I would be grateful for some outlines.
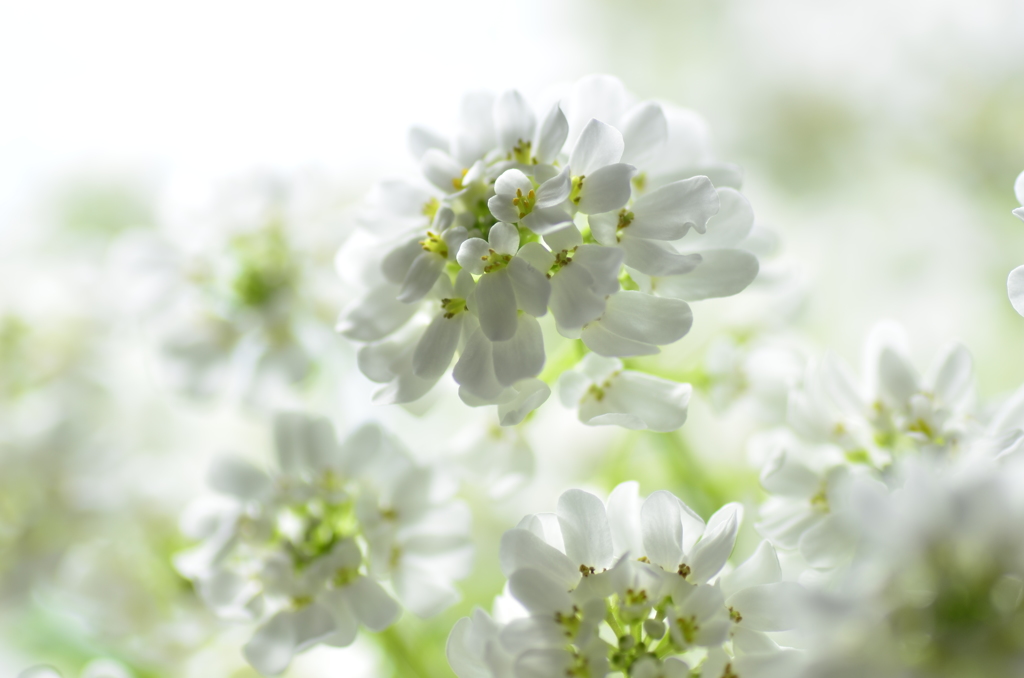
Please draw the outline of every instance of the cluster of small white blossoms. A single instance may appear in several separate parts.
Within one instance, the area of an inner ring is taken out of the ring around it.
[[[210,484],[226,501],[198,504],[183,520],[183,530],[203,543],[175,559],[177,570],[194,581],[200,598],[221,617],[259,622],[259,626],[242,652],[251,665],[267,676],[286,670],[294,654],[320,643],[340,647],[353,643],[360,626],[379,632],[396,622],[403,608],[423,617],[436,615],[459,599],[452,582],[468,574],[471,556],[468,507],[440,492],[430,470],[414,463],[392,438],[375,425],[365,425],[339,445],[329,421],[300,414],[281,414],[274,420],[278,471],[270,475],[243,460],[226,458],[211,468]]]
[[[1019,266],[1010,273],[1008,277],[1007,284],[1008,294],[1012,305],[1019,314],[1024,315],[1024,266]],[[1013,210],[1013,214],[1024,221],[1024,171],[1017,178],[1015,182],[1014,189],[1017,201],[1023,206]]]
[[[391,181],[377,187],[360,219],[373,241],[364,295],[343,313],[337,329],[348,338],[366,344],[359,352],[359,367],[369,379],[386,385],[374,396],[378,402],[409,403],[427,394],[455,362],[452,374],[462,400],[470,406],[497,404],[501,425],[516,424],[550,396],[550,385],[537,378],[545,368],[545,344],[540,319],[550,310],[557,332],[602,356],[613,358],[653,354],[688,333],[693,319],[687,302],[736,294],[749,285],[758,273],[758,258],[740,246],[754,225],[750,204],[735,188],[739,176],[733,167],[710,163],[703,126],[689,113],[650,101],[636,103],[616,78],[594,75],[577,83],[566,98],[537,115],[519,92],[468,95],[463,102],[461,128],[451,140],[421,128],[412,130],[409,144],[427,182]],[[590,417],[590,423],[614,423]]]
[[[862,477],[844,484],[834,508],[858,543],[855,559],[835,577],[833,585],[810,594],[800,622],[811,656],[805,677],[877,676],[881,678],[1011,678],[1024,675],[1024,573],[1024,507],[1019,490],[1024,478],[1024,461],[1016,449],[994,457],[987,450],[952,461],[921,458],[902,458],[884,482]]]
[[[826,354],[820,362],[808,364],[802,384],[790,390],[784,428],[757,435],[751,442],[751,449],[762,462],[761,483],[770,495],[761,507],[758,530],[781,549],[798,551],[812,568],[826,571],[848,560],[852,546],[829,508],[837,486],[852,474],[879,477],[901,456],[953,458],[963,453],[984,432],[974,410],[972,357],[962,345],[952,344],[922,377],[911,364],[902,330],[893,324],[880,324],[869,334],[864,353],[864,377],[859,383],[845,364],[834,354]]]
[[[335,301],[328,285],[330,261],[317,262],[314,243],[300,231],[313,217],[297,213],[288,188],[276,182],[255,182],[225,196],[196,215],[178,218],[196,231],[195,242],[187,240],[185,227],[158,237],[133,235],[117,245],[114,266],[119,276],[112,284],[132,286],[133,312],[144,317],[158,344],[161,373],[172,388],[191,396],[203,397],[220,394],[233,387],[254,404],[267,404],[274,390],[293,386],[309,376],[329,344],[330,307]]]
[[[779,647],[769,634],[792,628],[800,585],[785,581],[773,547],[764,541],[747,561],[727,573],[724,569],[733,549],[742,514],[741,506],[729,503],[705,522],[669,491],[658,491],[641,501],[635,481],[618,485],[605,502],[582,490],[568,490],[559,499],[555,514],[529,515],[501,538],[500,563],[508,579],[507,592],[496,601],[494,618],[479,609],[454,625],[446,652],[458,678],[554,678],[626,675],[638,678],[686,678],[694,667],[705,678],[742,678],[792,675],[803,663],[800,651]]]

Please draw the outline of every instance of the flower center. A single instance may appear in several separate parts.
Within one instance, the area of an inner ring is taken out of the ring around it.
[[[532,142],[519,139],[517,144],[513,148],[509,157],[523,164],[536,164],[536,160],[532,156]]]
[[[443,258],[447,259],[449,253],[447,244],[441,236],[428,231],[426,238],[419,242],[424,251],[431,252],[437,254]]]
[[[570,194],[569,199],[573,204],[578,205],[581,198],[581,192],[585,176],[586,175],[581,175],[572,177]]]
[[[512,199],[512,204],[517,208],[520,220],[531,213],[536,203],[536,198],[534,190],[530,189],[526,195],[523,194],[522,189],[516,188],[516,197]]]
[[[508,254],[502,254],[497,252],[493,249],[489,249],[489,253],[480,259],[487,262],[484,267],[484,274],[501,270],[507,266],[513,257]]]
[[[459,298],[445,298],[441,300],[441,306],[444,313],[444,318],[451,319],[460,313],[466,310],[467,307],[465,299]]]

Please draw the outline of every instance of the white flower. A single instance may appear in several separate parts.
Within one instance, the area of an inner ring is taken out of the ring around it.
[[[614,358],[606,358],[590,353],[575,369],[563,374],[560,381],[560,397],[564,406],[578,408],[579,420],[588,425],[617,425],[632,429],[662,431],[676,430],[685,422],[689,400],[692,390],[690,384],[680,384],[642,373],[623,369],[622,362]]]
[[[462,503],[436,498],[431,472],[415,465],[398,445],[375,426],[363,426],[339,446],[328,421],[296,414],[279,415],[274,426],[279,470],[271,476],[244,461],[226,458],[210,469],[211,486],[231,500],[212,511],[190,515],[183,525],[204,543],[174,560],[178,570],[195,581],[199,594],[211,609],[225,617],[259,620],[260,624],[242,653],[260,672],[271,675],[284,672],[294,655],[319,643],[345,647],[354,641],[360,625],[377,632],[395,623],[403,607],[420,616],[433,616],[458,600],[452,581],[468,573],[468,516]]]
[[[1007,283],[1008,294],[1012,305],[1019,314],[1024,315],[1024,265],[1014,269],[1008,276]],[[1013,214],[1024,221],[1024,171],[1017,178],[1015,182],[1014,189],[1017,201],[1023,205],[1020,208],[1013,210]]]
[[[502,537],[500,561],[508,580],[508,595],[518,603],[520,613],[504,620],[493,618],[479,610],[454,626],[447,647],[450,664],[460,678],[586,675],[597,677],[614,674],[675,677],[688,675],[687,658],[700,662],[700,649],[738,651],[731,637],[733,626],[740,635],[758,633],[741,626],[738,613],[728,608],[721,583],[713,583],[732,551],[741,515],[738,505],[724,506],[706,523],[669,492],[657,492],[641,502],[636,483],[625,483],[614,490],[606,504],[590,493],[570,489],[559,498],[556,513],[528,516]],[[763,546],[751,562],[737,569],[730,580],[730,599],[749,610],[753,620],[746,625],[789,628],[775,613],[771,603],[784,597],[758,588],[779,585]]]
[[[496,97],[477,92],[464,98],[460,129],[451,140],[421,127],[410,132],[409,145],[425,179],[422,186],[391,181],[375,191],[359,222],[375,234],[376,245],[366,251],[380,265],[363,276],[367,291],[343,313],[337,327],[347,338],[369,344],[361,352],[360,367],[369,378],[388,385],[379,400],[408,403],[426,394],[455,361],[451,373],[463,401],[470,406],[497,405],[503,425],[518,422],[543,401],[544,388],[534,382],[545,366],[543,319],[550,308],[555,331],[605,356],[649,355],[686,335],[693,322],[688,300],[736,294],[757,274],[757,258],[735,247],[753,224],[749,207],[737,192],[721,193],[707,177],[684,173],[707,160],[703,130],[683,114],[668,116],[658,102],[633,103],[620,82],[608,77],[585,79],[541,119],[514,89]],[[458,313],[466,316],[442,331],[435,304],[448,298],[440,288],[475,287],[460,299]],[[703,234],[724,200],[731,208],[701,242],[693,245],[685,238],[690,230]],[[671,161],[658,160],[668,142],[683,154]],[[668,421],[650,423],[655,428],[682,424],[681,417],[666,414]],[[422,340],[415,329],[426,321],[432,324]],[[692,279],[689,287],[672,282],[678,276]],[[429,370],[413,357],[431,357]],[[639,167],[650,167],[650,174],[636,175]],[[673,409],[678,409],[679,394],[673,392]],[[349,266],[353,257],[338,257]],[[570,107],[572,122],[562,111]],[[472,280],[457,281],[466,272]]]

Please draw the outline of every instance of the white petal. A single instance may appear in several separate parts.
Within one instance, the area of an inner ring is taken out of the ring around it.
[[[603,502],[592,494],[578,489],[569,489],[559,497],[556,512],[566,548],[566,555],[575,563],[599,569],[610,566],[613,556],[613,546],[609,523]]]
[[[522,142],[530,141],[536,124],[533,112],[521,93],[515,90],[508,90],[497,99],[494,105],[494,120],[501,148],[507,151]]]
[[[632,165],[621,163],[616,163],[603,166],[586,175],[581,187],[577,204],[579,211],[585,214],[601,213],[621,209],[629,200],[632,192],[631,181],[636,172],[636,168]]]
[[[513,572],[509,577],[508,586],[511,593],[526,609],[533,613],[546,615],[558,612],[566,613],[571,612],[573,605],[572,599],[562,584],[550,578],[538,570],[527,567]]]
[[[508,578],[515,571],[529,567],[539,570],[555,581],[561,584],[566,590],[574,588],[580,577],[578,564],[574,564],[565,554],[542,540],[540,536],[526,529],[516,528],[504,533],[501,539],[499,557],[502,573]]]
[[[539,186],[536,192],[536,206],[542,208],[555,206],[564,202],[569,196],[571,189],[571,178],[569,174],[569,167],[567,166],[558,174],[545,182]]]
[[[211,488],[218,492],[245,500],[258,500],[267,495],[272,489],[270,478],[262,471],[246,461],[235,457],[219,457],[211,466],[207,477],[207,481]]]
[[[637,558],[645,553],[643,548],[641,526],[641,503],[639,497],[639,484],[635,481],[626,481],[615,487],[609,495],[607,503],[607,512],[613,539],[616,557],[627,552],[631,558]]]
[[[546,275],[529,264],[524,258],[517,256],[509,264],[507,269],[515,294],[518,308],[531,315],[537,317],[543,316],[546,312],[551,293],[551,284]]]
[[[463,176],[463,166],[448,154],[436,149],[428,149],[423,155],[420,162],[420,168],[425,177],[438,188],[449,193],[455,191],[460,184]]]
[[[794,628],[797,620],[795,613],[798,602],[804,594],[804,588],[793,582],[775,582],[749,587],[739,591],[728,599],[728,604],[742,616],[741,625],[756,631],[769,632],[785,631]]]
[[[494,370],[499,383],[507,387],[521,380],[537,376],[543,368],[545,359],[542,333],[538,321],[530,315],[522,314],[517,317],[517,326],[514,336],[506,341],[493,342]]]
[[[515,385],[516,395],[514,399],[498,405],[499,422],[501,426],[513,426],[522,422],[528,414],[546,402],[551,392],[550,387],[538,379],[529,379]],[[532,475],[532,453],[528,455],[531,461],[531,469],[528,474]]]
[[[261,673],[268,675],[277,675],[286,670],[294,654],[297,640],[291,612],[279,612],[255,632],[252,638],[242,649],[242,654],[249,663]]]
[[[635,106],[625,113],[619,126],[624,137],[624,150],[621,161],[640,166],[647,164],[663,151],[668,138],[668,122],[660,104],[653,102],[644,102]]]
[[[554,255],[546,248],[538,242],[530,242],[521,247],[516,258],[521,259],[543,274],[547,274],[554,262]]]
[[[604,296],[616,293],[620,287],[618,278],[624,255],[620,249],[605,247],[594,244],[586,244],[578,247],[573,257],[572,265],[584,266],[593,278],[592,289],[595,293]]]
[[[480,322],[481,329],[486,337],[492,341],[506,341],[514,335],[517,325],[517,307],[515,295],[510,276],[506,268],[489,273],[485,273],[478,281],[473,309]]]
[[[383,388],[374,393],[373,402],[379,404],[403,404],[413,402],[422,397],[433,388],[439,378],[424,379],[415,375],[412,364],[413,356],[413,347],[407,347],[391,365],[396,377]],[[363,352],[373,347],[365,347],[360,353],[360,359]]]
[[[1020,315],[1024,316],[1024,266],[1019,266],[1011,271],[1007,279],[1007,289],[1009,298],[1012,306]]]
[[[689,556],[689,564],[692,570],[692,580],[699,583],[706,582],[716,575],[726,563],[733,549],[738,529],[737,513],[734,511],[729,513],[727,520],[719,525],[713,527],[710,520],[706,531]]]
[[[644,501],[641,511],[641,524],[645,554],[653,562],[669,572],[674,572],[682,560],[682,523],[678,499],[668,491],[662,490],[653,493]]]
[[[579,419],[587,425],[617,425],[632,429],[648,429],[663,432],[676,430],[685,423],[688,404],[692,389],[689,384],[680,384],[637,372],[625,371],[615,376],[609,388],[605,389],[603,398],[599,400],[592,396],[583,400],[579,408]]]
[[[403,353],[408,347],[404,344],[397,342],[390,341],[365,346],[360,349],[357,355],[357,364],[360,371],[369,379],[377,383],[387,383],[396,377],[395,366],[401,359]]]
[[[546,235],[572,224],[571,218],[561,206],[554,207],[536,207],[520,221],[522,225],[538,235]]]
[[[517,223],[520,219],[518,210],[512,203],[510,197],[499,195],[494,195],[488,199],[487,205],[492,216],[500,222]]]
[[[445,651],[448,662],[452,670],[458,678],[488,678],[490,671],[479,655],[483,649],[473,619],[469,617],[463,617],[455,623],[447,639]]]
[[[442,233],[442,239],[446,244],[448,251],[448,260],[455,260],[458,252],[461,248],[462,243],[468,238],[468,234],[466,230],[463,226],[457,226],[453,228],[449,228]]]
[[[541,163],[548,164],[554,161],[564,146],[569,130],[567,120],[559,105],[556,103],[548,113],[538,129],[534,151],[535,158]]]
[[[464,95],[460,107],[460,130],[453,143],[452,154],[466,168],[493,149],[497,142],[493,116],[494,96],[490,91],[473,91]]]
[[[457,262],[466,270],[475,275],[480,275],[484,272],[485,260],[489,254],[490,244],[486,241],[480,238],[469,238],[463,242],[458,251],[457,256]]]
[[[737,592],[750,587],[773,583],[780,581],[782,576],[781,567],[775,550],[771,543],[765,540],[758,547],[751,556],[734,570],[721,578],[720,585],[724,594],[728,597]]]
[[[942,402],[948,405],[955,405],[961,402],[968,394],[973,383],[973,360],[969,351],[961,344],[957,343],[950,347],[940,365],[934,378],[929,380],[933,383],[932,391]]]
[[[551,295],[549,303],[552,313],[560,325],[569,328],[581,328],[587,323],[597,318],[603,313],[605,306],[605,299],[591,291],[595,280],[584,267],[573,262],[551,277]]]
[[[588,324],[583,328],[580,337],[586,346],[596,354],[608,357],[626,357],[657,354],[661,351],[657,346],[641,341],[623,337],[608,330],[606,326],[599,320]]]
[[[666,243],[627,236],[622,238],[620,246],[625,254],[624,261],[625,265],[649,276],[659,277],[689,274],[702,262],[701,254],[680,254],[670,245]]]
[[[445,260],[438,254],[424,251],[413,260],[397,297],[398,300],[404,303],[411,303],[423,298],[435,284],[445,264]]]
[[[618,227],[619,219],[619,212],[607,212],[605,213],[588,215],[587,220],[592,234],[597,241],[602,245],[613,247],[619,245],[619,231]]]
[[[515,678],[561,678],[571,674],[573,660],[571,655],[563,649],[532,649],[525,652],[516,659],[513,674]]]
[[[296,640],[295,653],[301,652],[320,642],[335,632],[335,627],[333,618],[327,608],[320,604],[315,603],[305,606],[293,613],[293,622]]]
[[[498,396],[503,390],[494,373],[492,344],[480,330],[476,330],[470,337],[453,370],[453,377],[455,381],[473,395],[485,400],[489,400]]]
[[[610,125],[593,118],[585,126],[579,136],[571,154],[569,164],[575,176],[585,176],[589,178],[597,169],[620,162],[624,148],[624,143],[621,133]]]
[[[407,322],[417,310],[416,305],[401,303],[396,299],[398,287],[388,284],[371,289],[367,295],[344,313],[336,328],[339,333],[352,340],[365,342],[376,341],[392,333]]]
[[[788,678],[800,674],[805,661],[804,655],[798,650],[784,649],[773,653],[744,655],[734,659],[734,668],[742,677],[759,678]]]
[[[534,188],[533,183],[523,172],[518,169],[509,169],[504,172],[495,180],[494,187],[495,194],[501,196],[511,198],[516,197],[518,191],[525,195]]]
[[[705,231],[709,220],[720,211],[719,193],[707,177],[694,177],[685,180],[672,183],[639,198],[631,210],[635,217],[627,228],[631,236],[660,240],[675,240],[683,237],[691,227],[701,234]]]
[[[685,335],[692,325],[692,313],[690,307],[683,301],[652,296],[638,291],[622,290],[608,298],[605,312],[600,321],[605,328],[618,335],[638,341],[644,341],[652,344],[663,345],[673,343]]]
[[[1024,171],[1015,179],[1014,189],[1015,195],[1018,202],[1024,205]]]
[[[427,380],[440,378],[445,372],[450,364],[459,342],[464,318],[461,313],[451,318],[446,318],[444,313],[439,313],[426,329],[416,346],[413,356],[413,372],[417,377]]]
[[[889,347],[884,347],[879,358],[879,376],[881,386],[894,398],[900,403],[905,403],[920,390],[916,373],[904,356]]]
[[[550,247],[552,252],[568,251],[583,244],[582,238],[581,234],[574,224],[570,223],[561,228],[556,229],[544,234],[544,241]]]
[[[360,576],[343,588],[348,596],[350,605],[356,616],[362,624],[372,631],[381,631],[390,626],[398,619],[401,611],[398,605],[377,582],[368,577]]]
[[[699,251],[714,249],[735,248],[749,236],[754,224],[754,215],[752,207],[744,195],[732,188],[717,188],[720,205],[719,211],[707,221],[705,233],[698,228],[695,233],[689,233],[681,244],[688,250]]]
[[[518,229],[514,226],[508,223],[499,222],[491,227],[488,239],[489,244],[497,253],[513,255],[518,251],[520,239]]]
[[[1013,215],[1024,221],[1024,207],[1023,207],[1013,210],[1012,213]]]
[[[853,547],[853,543],[850,537],[840,523],[838,518],[833,515],[829,515],[805,531],[799,541],[800,552],[812,567],[823,569],[835,567],[843,563],[851,554]]]
[[[318,471],[329,467],[337,457],[337,443],[332,425],[328,419],[292,412],[281,412],[274,417],[274,433],[275,451],[279,467],[287,474],[298,475],[312,470]]]
[[[408,567],[399,567],[392,576],[392,582],[395,591],[405,608],[420,618],[429,618],[435,616],[459,601],[460,596],[458,592],[444,581],[439,580],[431,574],[418,568]]]
[[[411,154],[415,160],[420,161],[425,153],[431,149],[436,149],[447,154],[449,150],[448,140],[443,136],[436,132],[427,128],[419,126],[414,126],[410,128],[407,139],[407,145]]]
[[[774,494],[798,498],[810,498],[820,490],[822,479],[805,465],[796,460],[792,455],[783,450],[772,457],[762,470],[760,479],[763,487],[768,491]]]
[[[701,251],[702,261],[690,274],[657,279],[656,293],[663,295],[691,301],[735,295],[747,287],[757,275],[759,268],[759,262],[755,256],[743,250],[733,249]]]
[[[571,124],[571,132],[574,138],[579,135],[582,128],[593,117],[616,125],[630,102],[630,96],[622,82],[617,77],[601,74],[596,74],[582,78],[575,83],[565,104]]]
[[[412,263],[423,251],[419,241],[419,237],[415,237],[405,243],[391,250],[383,259],[381,265],[381,270],[387,280],[395,284],[401,284],[407,274]]]

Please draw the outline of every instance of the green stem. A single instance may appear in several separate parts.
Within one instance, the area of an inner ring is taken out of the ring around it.
[[[394,625],[374,636],[379,642],[387,657],[388,662],[392,665],[392,675],[396,678],[430,678],[433,674],[424,661],[423,655],[414,651],[409,645],[407,641]]]

